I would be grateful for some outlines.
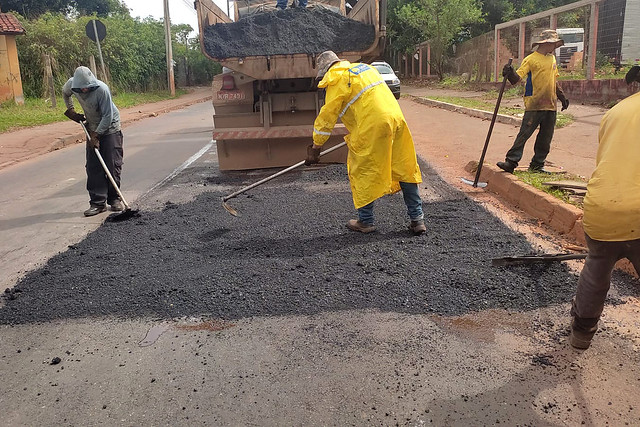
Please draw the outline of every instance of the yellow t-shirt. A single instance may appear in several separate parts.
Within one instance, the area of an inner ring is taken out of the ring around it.
[[[603,241],[623,241],[640,239],[640,93],[636,93],[622,101],[605,114],[600,124],[599,143],[596,161],[596,168],[589,181],[584,202],[584,213],[583,226],[586,233],[593,239]]]
[[[525,110],[530,111],[547,110],[556,111],[556,104],[557,100],[556,91],[556,80],[559,74],[557,68],[556,60],[553,54],[544,55],[536,51],[524,58],[522,63],[516,72],[525,83],[525,92],[524,96]]]

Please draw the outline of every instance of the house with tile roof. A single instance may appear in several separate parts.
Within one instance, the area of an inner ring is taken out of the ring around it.
[[[0,103],[14,98],[16,103],[23,104],[24,99],[18,58],[18,54],[15,37],[24,34],[25,31],[22,25],[15,16],[9,13],[0,13]]]

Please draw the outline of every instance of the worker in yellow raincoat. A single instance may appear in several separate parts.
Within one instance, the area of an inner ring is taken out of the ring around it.
[[[308,150],[306,165],[317,163],[322,145],[326,143],[339,117],[350,133],[345,138],[348,149],[347,166],[354,204],[358,212],[358,219],[352,219],[346,224],[349,229],[367,234],[375,230],[373,209],[374,201],[382,196],[402,190],[410,221],[409,228],[416,235],[426,232],[421,200],[417,186],[422,180],[411,134],[397,101],[381,76],[375,68],[366,64],[341,61],[333,51],[327,51],[320,54],[317,59],[319,88],[326,88],[325,103],[314,122],[313,143]]]

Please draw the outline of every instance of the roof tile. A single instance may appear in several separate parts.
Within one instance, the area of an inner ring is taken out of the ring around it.
[[[9,13],[0,13],[0,35],[13,35],[24,34],[25,30],[22,25],[15,16]]]

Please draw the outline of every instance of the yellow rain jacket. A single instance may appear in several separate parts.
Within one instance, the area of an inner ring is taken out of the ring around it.
[[[399,182],[422,183],[421,173],[417,161],[413,139],[397,101],[376,69],[366,64],[341,61],[330,68],[317,86],[326,89],[325,104],[321,109],[314,123],[313,143],[320,146],[327,141],[339,117],[350,133],[345,138],[348,149],[347,166],[355,209],[360,208],[387,194],[395,193],[400,190]]]

